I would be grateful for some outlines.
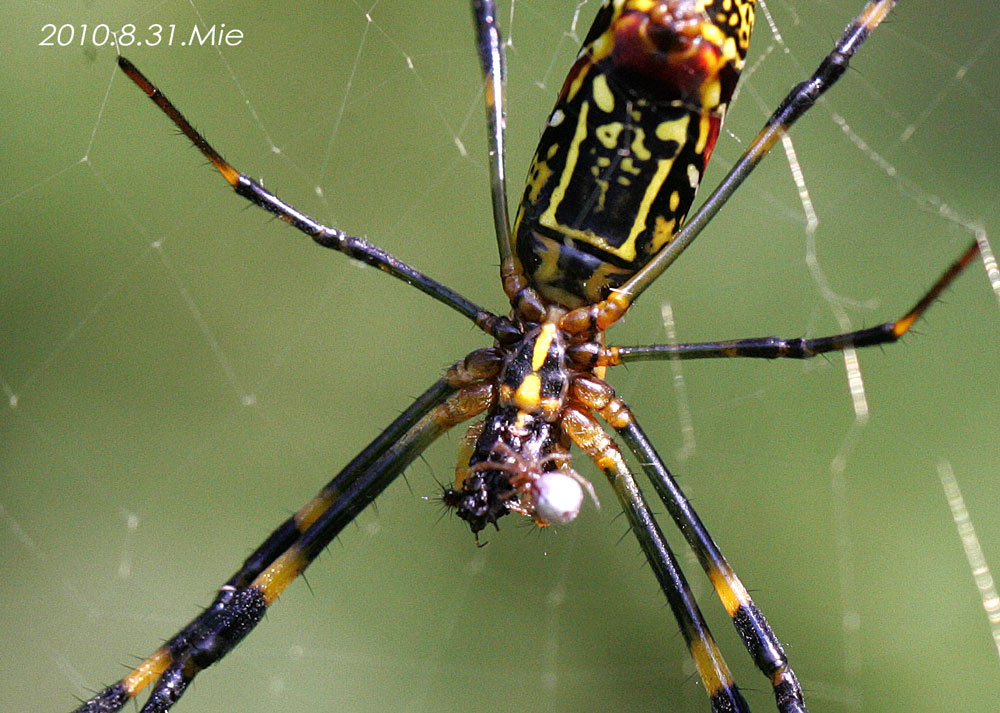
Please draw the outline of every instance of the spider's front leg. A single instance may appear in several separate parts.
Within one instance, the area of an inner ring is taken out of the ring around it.
[[[122,70],[177,127],[209,161],[238,194],[309,236],[319,245],[343,253],[356,260],[374,267],[403,281],[458,312],[475,323],[478,327],[501,342],[514,341],[520,334],[509,320],[492,313],[365,239],[322,224],[264,188],[259,182],[236,170],[190,123],[165,95],[136,67],[125,57],[119,56],[118,63]]]

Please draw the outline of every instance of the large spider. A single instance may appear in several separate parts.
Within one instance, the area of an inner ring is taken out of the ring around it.
[[[117,711],[151,682],[154,689],[144,711],[168,710],[199,671],[221,658],[259,622],[265,610],[318,553],[436,437],[458,423],[486,415],[466,433],[467,458],[441,499],[478,533],[514,511],[542,526],[574,520],[591,485],[569,465],[569,444],[575,444],[606,472],[678,622],[715,710],[747,710],[672,554],[605,423],[633,453],[702,564],[757,665],[772,682],[779,711],[805,710],[802,694],[782,648],[627,407],[603,379],[606,367],[644,359],[809,357],[819,353],[896,341],[978,253],[973,243],[911,311],[897,321],[846,334],[809,339],[756,339],[645,347],[606,347],[604,333],[697,235],[767,151],[842,73],[859,45],[891,9],[893,2],[869,2],[810,79],[796,87],[714,194],[685,222],[744,59],[754,15],[753,2],[655,2],[616,0],[603,5],[546,127],[512,231],[508,229],[503,161],[503,52],[491,2],[472,2],[486,77],[494,213],[504,288],[512,306],[510,316],[492,314],[367,242],[312,221],[230,166],[130,62],[121,59],[121,67],[177,124],[240,194],[330,247],[395,275],[463,314],[495,341],[457,363],[351,462],[318,496],[276,530],[222,589],[212,605],[130,674],[80,707],[82,711]]]

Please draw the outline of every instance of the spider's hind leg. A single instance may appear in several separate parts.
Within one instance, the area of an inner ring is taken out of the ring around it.
[[[486,348],[472,353],[420,396],[313,498],[277,528],[220,589],[212,603],[167,642],[124,677],[79,706],[74,713],[116,713],[152,684],[152,693],[142,709],[143,713],[165,713],[177,702],[196,675],[225,656],[262,620],[266,610],[344,528],[363,510],[434,440],[454,425],[480,414],[492,401],[491,379],[500,366],[495,351]]]
[[[624,402],[616,397],[611,386],[594,377],[578,377],[573,384],[573,397],[577,402],[594,411],[616,431],[640,463],[675,523],[696,555],[757,667],[771,682],[778,710],[782,713],[807,713],[802,690],[794,671],[790,668],[783,648],[766,620],[729,564]],[[565,422],[574,441],[604,469],[620,470],[625,467],[619,449],[591,415],[580,409],[570,409]],[[631,500],[625,509],[640,508],[626,486],[612,479],[620,499],[626,496]],[[709,648],[697,649],[688,644],[704,681],[703,664],[699,658],[714,650]],[[630,515],[630,522],[649,559],[650,553]],[[650,559],[655,571],[658,566]]]
[[[622,506],[630,525],[657,579],[677,622],[710,700],[713,713],[749,713],[750,709],[737,686],[702,614],[674,554],[662,533],[619,449],[585,407],[571,406],[563,414],[563,428],[577,446],[589,455],[607,476]]]

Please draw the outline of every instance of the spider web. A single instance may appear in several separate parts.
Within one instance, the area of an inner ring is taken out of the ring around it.
[[[323,251],[241,203],[115,68],[111,48],[38,48],[44,23],[177,24],[179,37],[197,23],[243,29],[243,45],[230,49],[138,48],[127,52],[234,164],[318,218],[371,239],[486,306],[502,310],[489,214],[478,74],[465,3],[434,0],[347,0],[249,8],[233,2],[168,0],[154,3],[6,3],[0,10],[3,56],[0,194],[0,550],[4,571],[0,711],[64,710],[122,672],[195,614],[244,557],[452,361],[484,341],[466,323],[402,285]],[[989,566],[1000,554],[995,478],[1000,462],[997,371],[1000,325],[996,297],[982,266],[975,264],[903,345],[857,355],[860,373],[838,356],[807,363],[642,364],[612,375],[788,648],[814,710],[993,710],[1000,693],[1000,662],[989,617]],[[506,523],[482,550],[427,498],[451,475],[457,437],[444,438],[341,537],[232,655],[198,681],[177,710],[636,710],[705,711],[707,707],[680,638],[605,485],[596,483],[605,507],[554,533]],[[1000,98],[988,61],[1000,43],[998,24],[974,1],[904,3],[862,51],[848,76],[757,172],[695,246],[612,334],[616,343],[831,333],[894,318],[910,306],[974,234],[1000,234],[996,169]],[[811,70],[862,2],[772,2],[762,9],[745,81],[705,184],[714,186],[789,87]],[[510,171],[514,196],[546,114],[597,2],[517,0],[502,7],[510,45]],[[772,710],[766,682],[753,670],[697,567],[688,575],[754,710]]]

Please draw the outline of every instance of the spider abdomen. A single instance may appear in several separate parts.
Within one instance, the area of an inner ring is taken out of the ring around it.
[[[550,301],[572,308],[600,301],[629,278],[669,243],[687,214],[718,135],[743,62],[754,17],[754,2],[685,0],[669,3],[651,3],[640,0],[614,0],[598,15],[547,122],[527,179],[527,183],[514,225],[517,257],[532,286]]]

